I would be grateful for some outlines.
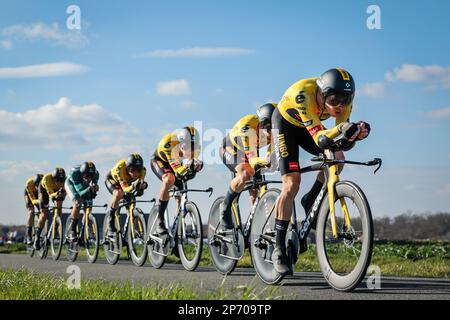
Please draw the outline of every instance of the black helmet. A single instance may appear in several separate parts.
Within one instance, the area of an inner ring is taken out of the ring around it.
[[[261,127],[264,127],[268,125],[271,125],[271,121],[272,115],[275,109],[275,107],[273,103],[268,103],[259,107],[256,112],[257,116],[258,116]]]
[[[88,177],[93,178],[95,175],[97,171],[95,166],[93,162],[89,161],[88,162],[84,162],[80,167],[80,171],[82,175],[87,175]]]
[[[55,181],[64,181],[66,178],[66,174],[64,169],[62,168],[56,168],[53,172],[52,176]]]
[[[36,174],[36,175],[33,180],[33,182],[35,185],[39,185],[39,184],[41,181],[43,177],[43,174]]]
[[[138,154],[130,154],[126,160],[126,167],[129,169],[137,169],[139,170],[143,168],[143,161],[142,157]]]
[[[343,95],[348,95],[350,102],[352,101],[355,93],[355,84],[353,78],[350,73],[343,69],[339,68],[334,68],[326,71],[320,77],[316,82],[322,93],[325,99],[330,95],[337,93]]]

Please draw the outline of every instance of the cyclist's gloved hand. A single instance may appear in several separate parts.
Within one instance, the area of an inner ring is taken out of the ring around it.
[[[195,159],[194,160],[194,171],[198,172],[202,170],[203,166],[203,162],[201,160]]]
[[[348,123],[344,123],[341,128],[341,133],[343,134],[344,138],[350,141],[354,141],[358,136],[360,132],[360,130],[359,126],[355,123],[351,122],[346,122]]]
[[[369,123],[363,121],[359,121],[358,124],[358,125],[360,128],[360,132],[357,138],[357,140],[362,140],[364,139],[370,134],[371,128]]]
[[[141,185],[141,189],[144,190],[148,188],[148,183],[145,181],[143,181]]]

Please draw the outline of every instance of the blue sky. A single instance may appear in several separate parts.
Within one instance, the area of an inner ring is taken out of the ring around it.
[[[286,89],[297,80],[318,75],[330,67],[341,66],[351,72],[357,84],[357,94],[352,119],[372,123],[372,136],[348,153],[347,157],[358,161],[382,156],[385,167],[375,176],[367,169],[349,167],[342,177],[355,180],[366,190],[375,216],[394,215],[410,210],[418,212],[450,210],[450,124],[450,43],[448,39],[450,3],[446,1],[430,1],[425,7],[422,1],[269,1],[228,1],[220,3],[213,1],[1,1],[0,7],[0,200],[8,210],[0,211],[0,223],[22,223],[25,211],[22,198],[24,181],[36,171],[49,171],[58,164],[67,168],[88,158],[95,161],[102,174],[119,159],[134,151],[142,152],[146,163],[161,136],[172,129],[201,120],[205,129],[212,128],[225,132],[241,117],[254,111],[257,105],[269,100],[278,101]],[[223,165],[210,164],[193,184],[200,186],[214,185],[217,196],[224,192],[229,175]],[[81,32],[68,30],[66,8],[73,3],[81,8]],[[366,8],[373,3],[381,8],[381,30],[368,30]],[[160,183],[149,172],[150,196],[156,196]],[[204,219],[211,202],[198,195]],[[302,194],[313,179],[305,176]],[[109,201],[104,189],[98,201]],[[301,163],[308,163],[309,155],[302,153]]]

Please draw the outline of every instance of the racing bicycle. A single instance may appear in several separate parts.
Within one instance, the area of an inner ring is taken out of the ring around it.
[[[329,156],[322,154],[311,159],[315,164],[301,169],[301,174],[313,171],[324,171],[326,180],[312,207],[300,225],[297,234],[299,245],[298,255],[307,250],[307,238],[314,224],[316,228],[316,252],[321,271],[325,279],[330,286],[339,291],[351,291],[358,286],[364,277],[371,261],[373,244],[373,223],[370,207],[366,197],[358,185],[350,181],[340,181],[338,170],[338,165],[348,164],[366,166],[377,166],[374,173],[378,171],[383,161],[378,158],[365,162],[360,162],[336,159],[335,152],[350,150],[355,144],[349,146],[347,140],[343,139],[332,140],[322,135],[319,139],[319,146],[324,150],[329,150]],[[271,257],[275,244],[274,222],[275,218],[275,203],[280,193],[276,190],[269,190],[262,197],[256,209],[255,218],[250,230],[251,254],[253,263],[257,274],[265,284],[277,284],[284,278],[274,270]],[[293,266],[295,262],[291,255],[289,263]]]

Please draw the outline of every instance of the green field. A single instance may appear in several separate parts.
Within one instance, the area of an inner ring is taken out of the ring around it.
[[[372,264],[380,267],[382,275],[389,276],[450,278],[450,242],[434,241],[380,241],[375,243],[372,261]],[[294,269],[298,272],[311,271],[320,271],[318,264],[314,245],[310,245],[308,251],[300,256]],[[26,250],[23,244],[0,246],[0,253],[21,253],[25,254]],[[205,266],[212,266],[212,260],[207,246],[205,244],[200,265]],[[335,260],[336,265],[344,268],[348,265],[350,256],[343,255],[339,255]],[[252,267],[250,255],[247,251],[242,259],[238,262],[238,267]],[[167,263],[180,263],[179,258],[169,254]],[[101,248],[100,250],[99,259],[104,259],[104,255]],[[126,259],[126,251],[124,249],[121,259]],[[61,259],[65,259],[63,251]],[[80,258],[85,254],[81,253]]]
[[[224,300],[228,299],[251,300],[269,299],[267,300],[286,298],[282,296],[277,296],[277,287],[269,287],[264,297],[261,296],[261,292],[250,286],[243,286],[227,289],[221,283],[216,290],[199,291],[198,288],[192,288],[173,283],[169,284],[163,284],[159,283],[145,286],[141,285],[136,285],[129,281],[118,283],[102,280],[82,280],[80,286],[82,290],[69,289],[66,282],[66,279],[52,276],[33,273],[27,270],[18,270],[0,269],[0,300],[66,300],[70,299],[75,300],[162,300],[196,300],[200,299],[209,300]]]

